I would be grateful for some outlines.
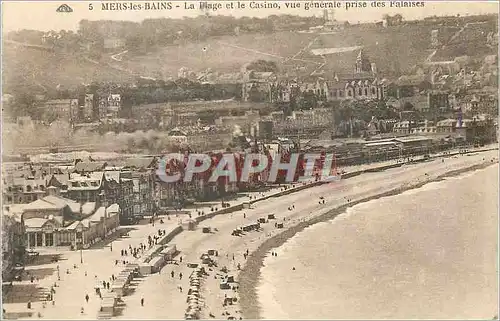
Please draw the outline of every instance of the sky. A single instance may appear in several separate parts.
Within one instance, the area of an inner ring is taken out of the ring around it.
[[[91,20],[126,20],[139,22],[148,18],[180,18],[184,16],[194,17],[203,13],[200,9],[190,10],[183,9],[185,1],[172,1],[181,7],[170,10],[144,11],[102,11],[100,1],[2,1],[2,32],[24,29],[32,29],[44,31],[53,30],[57,31],[63,29],[76,31],[80,20],[84,19]],[[370,8],[371,1],[367,1],[368,8],[352,9],[346,10],[344,0],[341,8],[335,10],[335,19],[352,23],[380,21],[384,14],[402,14],[406,20],[412,20],[434,15],[469,15],[498,13],[499,8],[498,1],[458,1],[425,1],[423,8],[390,8],[390,1],[377,1],[386,3],[384,8]],[[274,2],[280,4],[280,9],[223,9],[211,12],[215,15],[232,15],[236,17],[249,16],[262,18],[274,14],[291,14],[304,16],[321,15],[322,9],[310,10],[285,8],[284,2],[302,2],[294,0],[290,1],[281,0],[277,1],[267,1],[267,3]],[[60,13],[55,10],[63,3],[68,4],[74,10],[70,13]],[[211,1],[220,3],[224,6],[228,2],[232,2],[236,5],[236,1]],[[93,10],[89,10],[89,4],[92,4]],[[132,1],[138,4],[144,1]],[[248,7],[251,1],[245,1]],[[334,2],[332,1],[314,1],[318,2]],[[191,0],[186,3],[196,3]],[[119,1],[106,1],[115,3]]]

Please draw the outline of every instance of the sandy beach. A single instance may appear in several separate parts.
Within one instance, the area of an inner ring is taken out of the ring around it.
[[[123,319],[184,319],[187,306],[187,293],[190,287],[189,275],[194,271],[187,263],[201,263],[200,256],[210,250],[218,250],[218,256],[212,257],[217,263],[217,267],[204,266],[209,274],[200,281],[200,318],[206,319],[211,318],[222,319],[235,318],[256,319],[261,317],[256,288],[263,260],[271,251],[308,226],[333,218],[348,207],[375,198],[395,194],[441,179],[445,176],[457,175],[465,171],[492,165],[496,166],[498,150],[432,159],[423,163],[409,164],[379,172],[365,173],[351,178],[311,187],[304,190],[277,197],[271,197],[252,204],[251,208],[219,215],[204,221],[193,231],[183,231],[168,243],[175,244],[180,252],[176,258],[177,264],[168,264],[159,272],[133,281],[131,294],[125,296],[114,318]],[[90,302],[85,303],[85,294],[92,293],[96,281],[109,280],[110,276],[119,272],[122,266],[114,261],[122,259],[119,250],[138,245],[159,229],[165,229],[167,233],[176,228],[182,217],[153,226],[149,224],[129,227],[128,236],[113,240],[113,250],[109,244],[81,252],[69,251],[60,252],[65,257],[61,262],[28,267],[35,274],[42,270],[50,275],[41,275],[37,287],[50,288],[54,281],[58,283],[55,306],[42,307],[42,303],[36,302],[30,316],[34,317],[37,312],[42,312],[39,318],[60,319],[91,319],[96,317],[100,301],[92,296]],[[248,232],[239,237],[230,235],[234,229],[255,222],[260,218],[267,218],[270,213],[277,218],[261,225],[261,230]],[[18,318],[29,318],[25,303],[7,303],[4,307],[10,312],[20,313]],[[220,290],[221,279],[229,275],[234,277],[237,283],[232,283],[230,289]],[[61,273],[61,280],[57,281],[56,265],[60,265],[61,271],[69,270],[70,274]],[[249,200],[248,195],[237,200],[230,201],[231,205]],[[379,166],[379,164],[357,166],[356,170]],[[202,227],[210,227],[213,233],[202,233]],[[223,305],[226,298],[233,298],[231,305]],[[209,213],[210,205],[197,208]],[[275,188],[264,195],[271,195],[281,190]],[[262,197],[261,193],[253,193],[253,199]],[[85,312],[80,314],[80,307],[85,307]],[[277,223],[283,224],[283,228],[276,228]],[[192,210],[193,217],[197,217],[196,210]],[[355,168],[344,168],[348,173]],[[226,272],[220,271],[224,267],[228,268]],[[144,298],[144,307],[140,304]]]
[[[136,318],[143,319],[152,318],[175,319],[183,318],[187,307],[186,298],[189,287],[189,276],[193,271],[186,263],[201,263],[200,256],[210,250],[217,250],[219,254],[215,259],[217,267],[207,269],[208,275],[201,284],[201,318],[209,318],[226,319],[230,317],[259,319],[259,308],[255,288],[263,258],[268,254],[271,249],[280,245],[299,231],[312,224],[333,218],[347,207],[370,199],[398,193],[442,178],[447,175],[457,175],[464,171],[493,165],[492,159],[497,157],[497,150],[445,158],[437,158],[424,163],[411,164],[381,172],[368,173],[345,180],[313,187],[303,191],[254,203],[252,208],[214,217],[201,223],[197,230],[184,232],[175,237],[173,241],[179,250],[183,261],[177,265],[166,265],[161,272],[142,279],[133,294],[124,298],[126,306],[119,318]],[[251,223],[270,214],[276,214],[276,220],[261,225],[262,230],[247,233],[241,237],[232,236],[231,232],[237,227]],[[234,276],[239,283],[235,289],[221,290],[219,286],[222,278],[227,275]],[[223,306],[226,297],[236,298],[232,305]],[[200,229],[205,226],[210,227],[216,232],[205,234]],[[275,228],[276,221],[284,224],[284,229]],[[146,300],[143,308],[139,303],[141,298]],[[227,273],[221,272],[221,267],[227,267]],[[247,251],[250,255],[245,258]],[[242,270],[238,271],[238,264]],[[184,277],[180,279],[180,272]]]

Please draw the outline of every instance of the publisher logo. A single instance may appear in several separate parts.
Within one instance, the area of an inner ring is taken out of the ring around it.
[[[69,13],[73,12],[73,10],[70,6],[66,4],[63,4],[59,6],[56,10],[56,12],[63,13]]]

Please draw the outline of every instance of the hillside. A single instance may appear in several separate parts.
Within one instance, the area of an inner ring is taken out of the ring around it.
[[[132,80],[132,78],[128,73],[119,71],[102,64],[92,61],[84,56],[53,52],[36,48],[30,48],[6,43],[3,48],[3,77],[4,91],[9,92],[13,86],[29,86],[33,85],[42,88],[54,88],[59,84],[66,88],[73,88],[83,83],[111,81],[123,82]]]
[[[498,49],[496,44],[491,45],[487,43],[487,38],[489,33],[498,33],[498,28],[497,21],[493,20],[488,20],[488,21],[476,23],[469,23],[465,25],[451,42],[446,46],[438,51],[435,57],[436,60],[450,60],[457,56],[469,56],[473,58],[481,58],[487,55],[496,55]]]
[[[93,61],[85,57],[84,53],[72,54],[59,53],[4,43],[4,71],[3,78],[5,91],[9,91],[9,87],[32,84],[41,87],[54,87],[60,84],[70,88],[83,83],[112,81],[121,83],[133,81],[135,75],[159,78],[177,77],[178,70],[183,66],[197,72],[208,68],[222,72],[236,72],[245,64],[258,59],[275,60],[281,70],[293,74],[308,75],[324,62],[325,69],[343,73],[352,72],[357,52],[353,51],[340,54],[331,54],[324,57],[311,55],[310,49],[362,46],[372,62],[376,63],[380,73],[386,77],[393,77],[408,71],[416,64],[421,63],[435,50],[431,48],[431,30],[439,30],[439,43],[448,45],[436,51],[433,60],[451,60],[458,56],[469,55],[480,58],[486,54],[496,54],[496,47],[487,46],[486,35],[491,32],[497,32],[496,17],[485,17],[486,23],[467,23],[463,20],[444,23],[424,21],[410,22],[404,25],[385,28],[372,24],[356,25],[335,33],[325,34],[284,31],[256,34],[242,33],[238,35],[211,37],[203,41],[190,41],[184,40],[174,45],[164,46],[145,55],[135,55],[130,51],[113,60],[110,54],[104,54],[100,61]]]
[[[130,53],[122,57],[121,65],[128,69],[144,74],[155,75],[161,74],[167,77],[176,77],[180,67],[186,67],[195,71],[209,68],[225,72],[236,71],[246,63],[258,59],[275,60],[282,71],[295,72],[301,66],[303,74],[309,74],[323,62],[322,57],[312,55],[309,49],[363,46],[371,61],[376,63],[381,73],[388,76],[393,76],[410,70],[413,65],[423,62],[432,51],[430,47],[431,30],[439,30],[439,40],[445,44],[461,27],[438,26],[416,23],[386,28],[373,25],[352,26],[344,30],[329,34],[282,32],[267,34],[231,36],[212,38],[202,42],[194,42],[165,47],[155,52],[144,55],[135,56]],[[325,56],[326,68],[344,73],[352,71],[357,52],[348,52]],[[444,54],[453,56],[453,51]]]
[[[208,68],[226,72],[237,71],[245,64],[257,59],[280,61],[289,56],[293,55],[307,45],[311,39],[311,35],[288,32],[279,32],[268,34],[245,34],[238,36],[227,36],[211,38],[201,42],[191,42],[173,46],[164,47],[157,51],[144,56],[124,55],[124,66],[136,71],[154,73],[159,69],[164,75],[176,77],[179,68],[183,66],[193,70],[200,70]]]

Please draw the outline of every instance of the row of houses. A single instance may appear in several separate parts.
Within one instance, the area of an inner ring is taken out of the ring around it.
[[[78,98],[46,100],[42,100],[37,103],[41,116],[41,119],[51,122],[52,120],[59,119],[67,121],[71,123],[84,123],[99,119],[117,118],[120,112],[122,105],[120,94],[110,94],[106,96],[98,97],[98,95],[92,94],[86,94],[83,96]]]
[[[65,167],[50,167],[34,168],[33,164],[26,169],[4,175],[4,183],[3,196],[4,204],[23,204],[35,201],[47,195],[48,187],[57,187],[61,196],[83,204],[87,202],[91,202],[108,206],[117,203],[120,207],[120,216],[122,223],[132,222],[133,218],[143,215],[151,215],[154,207],[153,195],[154,185],[154,178],[153,174],[156,160],[152,158],[134,158],[127,160],[119,166],[109,166],[104,162],[82,161],[73,166]]]
[[[338,101],[352,99],[382,99],[385,94],[385,80],[379,78],[375,64],[371,63],[366,54],[360,49],[352,73],[343,75],[334,72],[328,73],[320,72],[307,77],[295,77],[268,71],[243,70],[235,73],[223,74],[209,70],[203,72],[194,78],[186,68],[180,68],[178,78],[192,78],[201,83],[223,86],[232,86],[233,91],[237,88],[241,88],[241,101],[246,102],[256,102],[289,103],[300,98],[305,95],[314,95],[319,101]]]
[[[459,115],[458,119],[445,119],[435,122],[427,120],[416,122],[408,120],[398,122],[394,124],[393,133],[405,135],[411,134],[424,135],[443,135],[453,135],[457,137],[460,137],[465,140],[471,142],[477,141],[481,142],[490,142],[495,140],[497,126],[489,115],[478,115],[471,118],[463,118]]]

